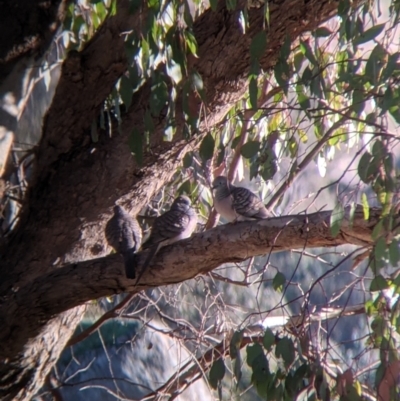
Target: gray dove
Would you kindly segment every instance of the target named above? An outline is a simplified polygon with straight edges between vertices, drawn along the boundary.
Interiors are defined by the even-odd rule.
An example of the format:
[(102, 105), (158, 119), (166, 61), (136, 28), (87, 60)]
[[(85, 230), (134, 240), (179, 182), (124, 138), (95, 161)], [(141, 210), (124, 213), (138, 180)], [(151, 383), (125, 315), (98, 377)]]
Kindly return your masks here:
[(150, 236), (146, 242), (143, 245), (142, 249), (150, 249), (149, 255), (145, 261), (141, 272), (136, 282), (137, 283), (145, 270), (161, 247), (168, 245), (180, 240), (190, 237), (196, 228), (197, 224), (197, 215), (195, 211), (191, 206), (191, 200), (186, 195), (179, 195), (174, 201), (171, 206), (170, 210), (156, 218), (152, 227)]
[(114, 208), (114, 214), (107, 223), (105, 230), (105, 235), (108, 243), (116, 252), (121, 254), (124, 258), (125, 270), (127, 278), (131, 279), (135, 278), (135, 252), (137, 252), (140, 247), (142, 238), (142, 231), (138, 222), (126, 212), (122, 206), (116, 205)]
[(212, 189), (215, 190), (214, 195), (214, 206), (217, 212), (225, 219), (230, 222), (242, 220), (259, 219), (264, 219), (270, 217), (270, 214), (260, 199), (252, 192), (246, 188), (241, 187), (237, 187), (229, 183), (226, 177), (222, 176), (218, 176), (213, 180)]

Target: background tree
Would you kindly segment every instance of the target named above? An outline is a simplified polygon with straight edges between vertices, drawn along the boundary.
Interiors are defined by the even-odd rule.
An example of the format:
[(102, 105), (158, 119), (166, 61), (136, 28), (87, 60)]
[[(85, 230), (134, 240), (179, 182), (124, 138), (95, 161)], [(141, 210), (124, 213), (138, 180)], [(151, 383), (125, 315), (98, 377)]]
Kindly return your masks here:
[[(2, 3), (5, 29), (0, 45), (3, 141), (5, 150), (16, 139), (3, 175), (4, 228), (1, 268), (1, 340), (0, 393), (3, 399), (29, 399), (38, 392), (65, 347), (85, 311), (87, 301), (114, 294), (131, 293), (108, 313), (108, 317), (129, 306), (134, 295), (147, 288), (183, 282), (227, 263), (239, 264), (244, 274), (216, 272), (196, 286), (209, 290), (210, 298), (198, 297), (198, 316), (184, 328), (202, 347), (185, 344), (195, 359), (154, 392), (154, 398), (167, 391), (173, 399), (191, 382), (209, 371), (209, 384), (223, 396), (222, 383), (230, 355), (235, 393), (243, 384), (241, 348), (246, 347), (246, 363), (252, 373), (250, 381), (261, 398), (290, 399), (294, 397), (360, 399), (367, 397), (394, 398), (399, 367), (396, 343), (399, 327), (396, 266), (399, 260), (397, 230), (395, 147), (399, 120), (398, 47), (395, 41), (400, 3), (351, 1), (265, 2), (211, 2), (210, 7), (184, 2), (131, 2), (121, 1), (92, 2)], [(116, 201), (136, 215), (156, 198), (159, 211), (180, 191), (190, 194), (204, 220), (198, 234), (159, 253), (138, 287), (125, 278), (122, 258), (110, 254), (104, 239), (104, 226)], [(211, 177), (225, 171), (230, 179), (257, 178), (259, 192), (271, 209), (291, 216), (217, 227), (209, 186)], [(338, 322), (313, 324), (351, 314), (368, 314), (371, 325), (365, 341), (369, 350), (379, 350), (376, 378), (364, 377), (370, 370), (336, 363), (330, 341)], [(52, 101), (36, 136), (28, 111), (38, 85), (50, 86), (61, 60), (62, 65)], [(355, 267), (366, 258), (351, 282), (339, 283), (343, 291), (325, 295), (325, 305), (312, 308), (315, 289), (337, 275), (347, 260)], [(232, 314), (221, 302), (224, 284), (249, 289), (254, 299), (253, 308)], [(299, 261), (309, 257), (330, 265), (328, 270), (305, 289), (296, 281)], [(315, 182), (312, 197), (305, 185), (295, 194), (296, 184), (315, 161), (323, 178), (332, 160), (339, 166), (334, 181)], [(308, 249), (342, 245), (354, 244), (358, 248), (330, 262)], [(272, 252), (300, 249), (292, 276), (274, 262)], [(273, 288), (284, 293), (275, 306), (260, 304), (258, 296), (272, 279)], [(295, 308), (284, 312), (280, 330), (272, 329), (268, 316), (273, 309), (284, 308), (289, 301)], [(162, 313), (153, 299), (144, 299), (159, 315), (177, 306), (163, 289)], [(322, 198), (331, 188), (335, 194), (334, 212), (320, 212)], [(362, 290), (366, 300), (359, 304), (349, 303), (351, 293)], [(299, 295), (283, 300), (293, 285), (298, 285)], [(212, 341), (204, 336), (211, 328), (215, 336)], [(147, 255), (139, 255), (138, 269)], [(175, 296), (184, 298), (185, 286)], [(103, 319), (87, 332), (96, 330)]]

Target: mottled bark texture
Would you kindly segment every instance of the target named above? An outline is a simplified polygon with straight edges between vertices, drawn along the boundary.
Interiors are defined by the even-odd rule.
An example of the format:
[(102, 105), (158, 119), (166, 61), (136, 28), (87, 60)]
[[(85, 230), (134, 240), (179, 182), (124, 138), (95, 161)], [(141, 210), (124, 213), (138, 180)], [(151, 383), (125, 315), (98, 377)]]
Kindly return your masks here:
[[(203, 77), (207, 101), (207, 121), (202, 122), (200, 131), (190, 141), (182, 139), (182, 120), (177, 119), (178, 133), (171, 143), (162, 142), (164, 121), (154, 120), (155, 128), (141, 168), (136, 164), (127, 146), (128, 136), (133, 127), (143, 131), (143, 115), (148, 106), (150, 85), (145, 85), (133, 98), (132, 105), (123, 117), (122, 132), (109, 135), (101, 132), (97, 144), (90, 141), (90, 126), (106, 96), (126, 68), (122, 32), (138, 28), (146, 10), (128, 18), (124, 0), (118, 0), (117, 15), (106, 21), (82, 52), (70, 54), (64, 63), (61, 78), (51, 106), (44, 121), (43, 136), (37, 152), (37, 166), (35, 183), (17, 230), (2, 251), (0, 298), (1, 349), (0, 354), (0, 399), (29, 400), (42, 385), (46, 375), (54, 364), (80, 318), (85, 307), (71, 308), (95, 297), (132, 290), (132, 283), (124, 278), (121, 258), (116, 255), (90, 262), (80, 263), (107, 255), (104, 237), (104, 225), (117, 198), (129, 211), (138, 212), (172, 176), (185, 153), (198, 145), (205, 130), (221, 122), (226, 110), (246, 92), (250, 57), (249, 48), (252, 37), (263, 28), (264, 8), (249, 10), (250, 28), (244, 36), (239, 26), (237, 11), (227, 11), (222, 1), (215, 12), (207, 11), (195, 22), (194, 31), (199, 47), (199, 58), (191, 61), (190, 67), (196, 69)], [(263, 227), (264, 223), (254, 224), (244, 223), (237, 226), (236, 237), (225, 237), (229, 234), (223, 227), (160, 252), (153, 268), (142, 277), (145, 284), (154, 286), (184, 280), (224, 262), (241, 260), (252, 255), (267, 252), (272, 244), (247, 246), (243, 240), (256, 241), (255, 227)], [(313, 29), (336, 13), (338, 2), (330, 0), (287, 0), (270, 3), (270, 25), (266, 52), (260, 61), (263, 69), (273, 67), (286, 34), (293, 39), (302, 32)], [(210, 257), (208, 266), (195, 264), (207, 254), (214, 234), (219, 247), (226, 246), (227, 252), (220, 253), (228, 256), (229, 246), (223, 240), (236, 242), (235, 253), (225, 259)], [(173, 272), (168, 267), (174, 257), (182, 257), (184, 246), (187, 252), (192, 252), (193, 264), (190, 271), (183, 260), (176, 260)], [(312, 235), (304, 221), (303, 233), (297, 232), (302, 247)], [(200, 103), (195, 100), (191, 106), (194, 113), (199, 113)], [(333, 245), (339, 242), (329, 238), (322, 245)], [(259, 235), (259, 241), (266, 241), (265, 232)], [(68, 263), (58, 271), (57, 266)], [(201, 249), (201, 258), (196, 256)]]
[(8, 75), (15, 67), (18, 61), (23, 57), (40, 56), (48, 47), (56, 31), (63, 16), (66, 0), (51, 0), (47, 1), (39, 0), (5, 0), (0, 2), (0, 85)]

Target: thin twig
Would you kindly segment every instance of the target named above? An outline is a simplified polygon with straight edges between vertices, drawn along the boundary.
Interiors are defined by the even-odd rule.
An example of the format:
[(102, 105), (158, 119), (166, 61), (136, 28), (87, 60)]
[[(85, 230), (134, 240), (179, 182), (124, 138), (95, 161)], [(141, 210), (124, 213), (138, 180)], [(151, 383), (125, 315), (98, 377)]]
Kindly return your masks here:
[(351, 110), (348, 110), (343, 116), (343, 117), (332, 125), (314, 147), (305, 157), (301, 163), (297, 166), (294, 164), (291, 170), (287, 179), (280, 187), (275, 193), (266, 205), (266, 208), (270, 210), (277, 204), (286, 191), (292, 184), (294, 180), (314, 158), (323, 147), (325, 143), (329, 140), (334, 132), (344, 124), (348, 120), (348, 116), (351, 114)]
[[(248, 109), (244, 111), (244, 119), (240, 135), (240, 139), (238, 144), (236, 146), (234, 153), (227, 175), (228, 180), (231, 182), (235, 179), (241, 156), (241, 150), (242, 146), (246, 143), (248, 139), (249, 127), (251, 120), (255, 114), (261, 108), (271, 99), (277, 94), (281, 92), (283, 88), (277, 87), (273, 88), (267, 93), (269, 83), (266, 79), (263, 84), (262, 96), (258, 100), (258, 107), (255, 109)], [(211, 229), (217, 225), (219, 220), (219, 216), (215, 209), (216, 208), (212, 208), (205, 226), (205, 230)]]
[(108, 311), (103, 315), (93, 324), (89, 327), (77, 335), (73, 337), (68, 341), (67, 346), (72, 346), (82, 341), (88, 337), (102, 326), (107, 320), (118, 317), (130, 301), (134, 298), (136, 294), (128, 294), (123, 300), (112, 309)]

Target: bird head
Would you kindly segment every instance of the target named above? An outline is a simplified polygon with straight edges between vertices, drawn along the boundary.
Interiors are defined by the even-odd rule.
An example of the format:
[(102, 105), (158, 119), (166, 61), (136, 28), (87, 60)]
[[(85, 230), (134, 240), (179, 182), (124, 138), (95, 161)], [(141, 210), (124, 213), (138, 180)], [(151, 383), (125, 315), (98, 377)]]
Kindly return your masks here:
[(212, 184), (212, 189), (215, 189), (228, 187), (228, 181), (226, 177), (224, 176), (219, 176), (215, 178)]
[(187, 211), (191, 206), (191, 201), (189, 197), (185, 195), (181, 195), (176, 198), (171, 206), (171, 210), (178, 210)]
[(122, 206), (118, 205), (115, 205), (113, 208), (113, 210), (116, 215), (121, 214), (123, 214), (124, 210)]

